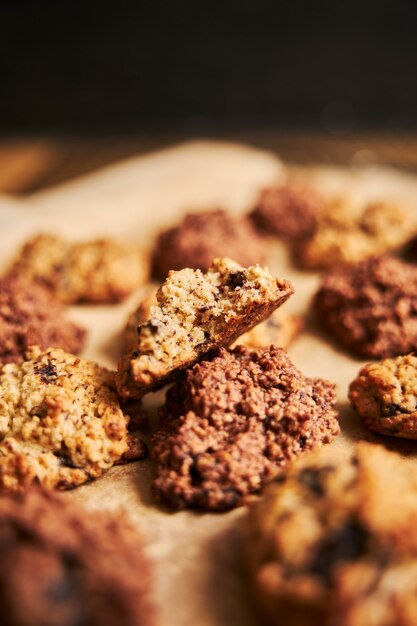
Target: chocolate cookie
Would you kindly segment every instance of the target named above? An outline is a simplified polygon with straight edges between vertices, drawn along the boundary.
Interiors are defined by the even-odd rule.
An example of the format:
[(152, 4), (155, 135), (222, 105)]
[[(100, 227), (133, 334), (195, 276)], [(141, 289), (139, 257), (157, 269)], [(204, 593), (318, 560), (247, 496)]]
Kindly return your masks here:
[(273, 624), (298, 626), (413, 626), (417, 612), (417, 470), (396, 455), (372, 444), (360, 443), (352, 453), (336, 448), (328, 448), (302, 458), (284, 473), (279, 474), (261, 499), (250, 508), (245, 523), (244, 546), (255, 596), (266, 617)]
[(149, 321), (139, 326), (136, 349), (120, 361), (117, 382), (119, 394), (123, 397), (138, 397), (169, 382), (182, 370), (190, 366), (218, 347), (230, 345), (241, 335), (266, 318), (292, 294), (293, 288), (287, 281), (275, 278), (265, 269), (257, 265), (245, 269), (229, 259), (216, 259), (206, 274), (199, 270), (186, 269), (176, 272), (172, 271), (157, 293), (158, 307), (152, 307)]
[(331, 441), (340, 432), (336, 417), (334, 385), (324, 380), (306, 378), (294, 367), (285, 351), (272, 346), (266, 350), (256, 350), (240, 346), (231, 351), (221, 349), (213, 359), (196, 365), (185, 373), (184, 378), (168, 391), (162, 415), (162, 429), (155, 437), (156, 443), (153, 454), (157, 467), (154, 490), (157, 497), (175, 508), (196, 507), (211, 510), (229, 509), (244, 503), (250, 493), (258, 493), (277, 470), (303, 452)]
[(50, 347), (58, 347), (73, 353), (77, 353), (83, 348), (86, 331), (67, 318), (62, 304), (45, 288), (33, 281), (17, 277), (0, 278), (0, 363), (21, 362), (28, 348), (34, 345), (38, 345), (43, 349)]
[(5, 626), (150, 626), (154, 623), (154, 610), (149, 599), (150, 573), (147, 561), (143, 553), (141, 535), (126, 520), (124, 515), (100, 511), (100, 513), (83, 510), (58, 494), (33, 488), (28, 493), (0, 498), (0, 607), (1, 623)]
[(22, 364), (7, 364), (0, 367), (0, 403), (2, 410), (0, 421), (0, 491), (22, 491), (34, 483), (40, 483), (49, 488), (64, 489), (74, 487), (99, 476), (119, 461), (128, 450), (127, 421), (120, 408), (114, 387), (114, 374), (96, 364), (78, 358), (59, 349), (49, 349), (44, 352), (34, 347)]
[(326, 202), (320, 195), (316, 189), (299, 184), (290, 183), (285, 185), (267, 188), (261, 194), (250, 216), (259, 229), (269, 234), (275, 235), (290, 242), (311, 237), (315, 230), (319, 213), (323, 210)]
[(170, 270), (180, 270), (184, 268), (199, 269), (207, 271), (214, 258), (223, 257), (226, 251), (229, 257), (244, 266), (249, 266), (258, 263), (264, 263), (266, 259), (265, 242), (247, 218), (230, 214), (223, 210), (213, 210), (200, 213), (187, 214), (179, 225), (161, 233), (156, 242), (153, 255), (153, 276), (164, 281)]
[(312, 269), (332, 268), (346, 262), (359, 262), (369, 257), (382, 254), (402, 247), (413, 237), (416, 231), (416, 225), (402, 208), (392, 204), (381, 202), (372, 203), (358, 209), (343, 202), (335, 204), (322, 214), (317, 224), (315, 232), (311, 238), (302, 242), (295, 250), (294, 254), (298, 263), (307, 268)]
[(417, 440), (417, 357), (413, 355), (406, 355), (380, 362), (368, 364), (361, 369), (357, 377), (351, 384), (349, 390), (349, 398), (353, 407), (357, 410), (367, 427), (382, 434), (408, 438)]
[(61, 300), (68, 303), (86, 302), (95, 303), (108, 303), (119, 302), (144, 283), (147, 273), (147, 261), (142, 251), (136, 247), (123, 244), (107, 239), (78, 243), (71, 243), (61, 238), (50, 235), (38, 235), (25, 244), (10, 271), (11, 274), (22, 276), (37, 280), (49, 289)]
[(417, 267), (393, 257), (386, 256), (370, 259), (355, 265), (346, 265), (328, 272), (323, 278), (314, 300), (314, 306), (320, 324), (345, 347), (358, 356), (367, 357), (386, 357), (409, 353), (417, 348)]
[[(279, 309), (272, 313), (270, 317), (239, 337), (233, 345), (247, 345), (253, 347), (268, 347), (273, 344), (280, 347), (287, 348), (302, 331), (304, 327), (303, 319), (300, 316), (288, 314)], [(150, 307), (157, 305), (156, 292), (151, 289), (144, 297), (134, 312), (128, 318), (123, 335), (123, 343), (125, 351), (133, 350), (137, 341), (137, 332), (138, 326), (147, 321), (150, 315)]]

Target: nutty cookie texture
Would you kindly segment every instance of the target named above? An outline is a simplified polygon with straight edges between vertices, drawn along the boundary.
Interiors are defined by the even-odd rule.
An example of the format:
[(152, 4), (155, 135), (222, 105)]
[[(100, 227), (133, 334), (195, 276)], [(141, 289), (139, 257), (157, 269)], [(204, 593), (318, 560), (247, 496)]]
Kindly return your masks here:
[(272, 346), (266, 350), (256, 350), (240, 346), (231, 351), (222, 348), (213, 359), (196, 365), (185, 373), (184, 378), (168, 391), (166, 403), (162, 412), (162, 429), (156, 434), (153, 455), (157, 466), (154, 490), (157, 497), (175, 508), (193, 507), (211, 510), (224, 510), (243, 504), (250, 493), (258, 493), (278, 469), (306, 450), (328, 443), (339, 433), (339, 426), (334, 406), (336, 401), (334, 386), (325, 380), (306, 378), (294, 367), (285, 351)]
[[(287, 348), (298, 336), (303, 331), (304, 327), (303, 319), (300, 316), (288, 314), (279, 309), (273, 312), (270, 317), (239, 337), (233, 345), (247, 345), (253, 347), (268, 347), (273, 344), (280, 347)], [(123, 343), (125, 351), (133, 350), (137, 341), (137, 331), (138, 327), (149, 319), (151, 306), (157, 305), (156, 292), (150, 289), (146, 294), (136, 309), (128, 318), (123, 335)]]
[(307, 268), (314, 269), (331, 268), (346, 262), (358, 262), (375, 255), (380, 255), (402, 247), (412, 238), (416, 231), (416, 224), (411, 222), (406, 212), (400, 207), (392, 204), (381, 202), (371, 203), (359, 209), (342, 202), (338, 202), (323, 213), (318, 222), (314, 235), (295, 249), (294, 255), (298, 263)]
[(417, 470), (398, 456), (374, 445), (362, 442), (351, 452), (329, 447), (302, 458), (284, 473), (278, 475), (260, 500), (251, 507), (245, 520), (244, 546), (254, 593), (260, 607), (271, 623), (294, 626), (413, 626), (417, 621)]
[(293, 294), (293, 288), (287, 281), (272, 277), (268, 270), (259, 266), (244, 268), (229, 259), (215, 259), (206, 274), (199, 270), (185, 269), (177, 272), (172, 271), (157, 293), (158, 307), (151, 307), (150, 320), (138, 327), (136, 349), (119, 361), (117, 384), (119, 394), (123, 397), (139, 397), (150, 391), (161, 387), (175, 378), (181, 370), (189, 367), (215, 349), (232, 344), (238, 337), (265, 319)]
[(26, 242), (10, 270), (11, 275), (24, 276), (38, 281), (52, 291), (62, 301), (68, 303), (86, 302), (93, 303), (110, 303), (119, 302), (144, 283), (147, 273), (147, 262), (142, 251), (136, 247), (119, 243), (110, 239), (100, 239), (93, 241), (73, 243), (51, 235), (41, 234)]
[(266, 258), (266, 248), (264, 240), (246, 217), (232, 215), (223, 210), (219, 209), (197, 213), (187, 214), (179, 225), (163, 232), (158, 236), (153, 255), (153, 275), (157, 278), (164, 280), (168, 274), (170, 270), (179, 270), (185, 268), (208, 270), (214, 258), (221, 257), (226, 249), (228, 256), (243, 265), (247, 266), (265, 262)]
[(417, 267), (393, 257), (386, 256), (367, 260), (358, 264), (342, 266), (325, 274), (314, 300), (314, 306), (320, 324), (344, 346), (356, 355), (364, 357), (387, 357), (405, 354), (417, 349)]
[(368, 428), (382, 434), (413, 439), (417, 439), (417, 357), (412, 354), (365, 365), (351, 384), (349, 390), (349, 398), (352, 405), (357, 411)]
[(66, 318), (63, 306), (48, 290), (33, 281), (17, 277), (0, 278), (0, 362), (5, 363), (23, 361), (26, 351), (33, 345), (38, 345), (43, 349), (50, 347), (58, 347), (73, 353), (77, 353), (82, 349), (86, 331)]
[(43, 352), (38, 347), (33, 349), (22, 364), (7, 364), (0, 367), (0, 491), (22, 491), (34, 483), (40, 483), (46, 487), (62, 489), (74, 487), (99, 476), (119, 461), (128, 450), (127, 421), (120, 408), (114, 387), (114, 374), (94, 363), (80, 359), (59, 349), (49, 349)]
[(27, 493), (0, 498), (0, 605), (1, 623), (8, 626), (150, 626), (154, 624), (154, 610), (149, 597), (149, 592), (152, 582), (148, 563), (143, 551), (141, 534), (120, 514), (83, 510), (59, 494), (33, 488)]

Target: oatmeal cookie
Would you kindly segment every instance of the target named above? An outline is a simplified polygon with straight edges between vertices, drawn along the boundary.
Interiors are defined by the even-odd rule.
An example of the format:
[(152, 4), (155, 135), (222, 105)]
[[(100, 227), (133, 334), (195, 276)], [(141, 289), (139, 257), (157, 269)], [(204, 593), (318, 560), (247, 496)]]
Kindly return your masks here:
[(66, 316), (62, 304), (45, 288), (33, 281), (18, 277), (0, 278), (0, 363), (17, 362), (23, 361), (25, 353), (30, 346), (38, 345), (43, 349), (50, 347), (58, 347), (73, 353), (77, 353), (82, 349), (86, 333), (84, 329), (69, 320)]
[(300, 184), (289, 183), (282, 186), (271, 187), (263, 190), (250, 216), (257, 227), (268, 234), (275, 235), (290, 242), (310, 237), (315, 232), (318, 216), (326, 203), (317, 190)]
[[(302, 331), (305, 326), (301, 317), (296, 315), (287, 314), (279, 309), (273, 312), (270, 317), (239, 337), (233, 345), (247, 345), (253, 347), (267, 347), (273, 344), (280, 347), (287, 348)], [(156, 293), (154, 290), (148, 292), (140, 303), (136, 310), (129, 316), (124, 332), (123, 341), (125, 351), (133, 350), (137, 342), (137, 328), (149, 319), (151, 306), (157, 305)]]
[(417, 439), (417, 357), (412, 354), (365, 365), (351, 384), (349, 390), (349, 398), (352, 405), (357, 411), (368, 428), (383, 434), (413, 439)]
[(417, 267), (393, 257), (386, 256), (378, 258), (372, 258), (355, 265), (346, 265), (328, 272), (323, 278), (314, 300), (314, 307), (320, 324), (345, 347), (358, 356), (380, 358), (406, 354), (417, 349)]
[(416, 232), (416, 224), (412, 222), (405, 211), (400, 207), (389, 203), (379, 202), (369, 204), (359, 210), (342, 202), (335, 205), (321, 216), (314, 234), (311, 238), (301, 243), (294, 251), (294, 255), (298, 263), (304, 267), (312, 269), (332, 268), (346, 262), (358, 262), (375, 255), (379, 255), (402, 247), (411, 239)]
[(334, 386), (325, 380), (306, 378), (294, 367), (285, 351), (272, 346), (265, 351), (240, 346), (231, 351), (222, 348), (213, 359), (196, 365), (185, 373), (184, 378), (168, 391), (162, 414), (162, 429), (155, 437), (156, 443), (153, 454), (157, 467), (154, 488), (156, 496), (175, 508), (194, 507), (212, 510), (228, 509), (243, 504), (250, 493), (258, 493), (267, 481), (284, 465), (306, 450), (328, 443), (339, 433), (339, 427), (334, 406), (336, 401)]
[(154, 623), (154, 611), (149, 596), (151, 581), (149, 566), (143, 551), (141, 534), (126, 520), (125, 515), (100, 511), (99, 514), (81, 509), (60, 494), (33, 488), (26, 493), (0, 498), (0, 606), (1, 624), (11, 626), (149, 626)]
[(169, 382), (182, 370), (190, 366), (218, 347), (230, 345), (241, 335), (266, 318), (293, 293), (292, 287), (287, 281), (275, 278), (265, 269), (258, 266), (244, 268), (229, 259), (216, 259), (206, 274), (199, 270), (185, 269), (177, 272), (172, 271), (157, 293), (158, 307), (152, 307), (149, 321), (139, 326), (136, 349), (119, 361), (118, 390), (122, 397), (138, 397)]
[(227, 251), (228, 256), (244, 266), (249, 266), (258, 263), (264, 263), (266, 259), (266, 248), (264, 239), (256, 230), (246, 217), (232, 215), (221, 209), (187, 214), (179, 225), (163, 232), (158, 236), (153, 255), (153, 276), (164, 281), (170, 270), (180, 270), (184, 268), (199, 269), (207, 271), (214, 258), (221, 257)]
[(49, 349), (43, 352), (38, 348), (34, 348), (22, 364), (7, 364), (0, 367), (0, 404), (2, 408), (0, 419), (0, 491), (18, 491), (26, 489), (35, 482), (50, 488), (64, 489), (74, 487), (99, 476), (117, 462), (128, 449), (127, 430), (127, 419), (121, 411), (114, 387), (114, 374), (94, 363), (80, 359), (59, 349)]
[(68, 303), (86, 302), (93, 303), (110, 303), (119, 302), (143, 284), (147, 273), (146, 260), (142, 251), (136, 247), (119, 243), (110, 239), (103, 239), (79, 243), (72, 243), (56, 236), (41, 234), (26, 242), (9, 272), (14, 275), (24, 276), (38, 281), (52, 291), (62, 301)]
[(360, 443), (352, 453), (335, 448), (328, 448), (306, 456), (275, 478), (263, 497), (251, 507), (245, 520), (244, 546), (254, 592), (260, 606), (272, 623), (293, 626), (412, 626), (416, 623), (417, 607), (417, 469), (403, 462), (400, 457), (375, 445)]

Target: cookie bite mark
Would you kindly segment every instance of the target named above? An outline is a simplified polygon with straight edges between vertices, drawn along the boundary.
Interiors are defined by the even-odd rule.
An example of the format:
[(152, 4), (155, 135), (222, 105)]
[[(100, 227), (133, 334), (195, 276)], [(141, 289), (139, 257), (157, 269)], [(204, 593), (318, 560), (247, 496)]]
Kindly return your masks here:
[(417, 267), (393, 257), (385, 256), (372, 258), (357, 264), (345, 265), (330, 271), (324, 275), (313, 304), (319, 322), (325, 330), (352, 353), (362, 357), (384, 358), (405, 354), (417, 349)]
[[(153, 456), (157, 466), (154, 490), (157, 498), (178, 509), (186, 507), (219, 510), (229, 509), (243, 504), (250, 494), (259, 492), (281, 467), (305, 451), (330, 442), (339, 433), (334, 386), (325, 380), (306, 378), (294, 367), (284, 350), (274, 347), (262, 351), (240, 346), (231, 351), (222, 348), (212, 360), (201, 362), (185, 373), (184, 378), (168, 391), (166, 403), (162, 411), (162, 427), (155, 437)], [(319, 491), (319, 478), (304, 476), (305, 481)]]
[(26, 352), (32, 345), (38, 345), (43, 349), (51, 347), (58, 347), (73, 353), (77, 353), (82, 349), (86, 335), (86, 331), (68, 319), (64, 308), (58, 299), (46, 289), (35, 281), (20, 277), (0, 278), (0, 363), (22, 362)]
[(361, 443), (352, 451), (328, 448), (306, 455), (280, 474), (267, 488), (263, 497), (251, 505), (245, 518), (243, 547), (254, 595), (266, 620), (291, 626), (351, 626), (355, 625), (394, 626), (400, 623), (412, 625), (413, 621), (401, 620), (404, 615), (414, 615), (417, 608), (416, 594), (417, 552), (417, 470), (398, 456), (372, 444)]
[(138, 327), (138, 337), (136, 349), (119, 361), (117, 384), (119, 394), (123, 397), (138, 397), (162, 386), (175, 378), (181, 370), (191, 366), (210, 352), (221, 346), (228, 346), (240, 336), (265, 319), (277, 308), (286, 301), (293, 292), (293, 288), (287, 281), (274, 277), (265, 269), (258, 266), (244, 268), (229, 259), (216, 259), (206, 274), (199, 270), (186, 269), (176, 272), (171, 272), (157, 294), (158, 306), (150, 308), (150, 320)]
[(153, 276), (164, 281), (170, 270), (180, 270), (184, 268), (199, 269), (207, 271), (211, 265), (214, 258), (221, 257), (226, 249), (229, 256), (244, 266), (249, 266), (258, 263), (264, 263), (266, 259), (264, 238), (258, 233), (249, 220), (245, 217), (233, 215), (221, 209), (192, 213), (185, 216), (179, 225), (162, 232), (157, 239), (153, 255)]
[(368, 428), (382, 434), (413, 439), (417, 439), (417, 357), (412, 354), (365, 365), (349, 386), (349, 398), (353, 407), (359, 414)]
[[(121, 411), (114, 387), (114, 374), (96, 364), (82, 359), (58, 349), (50, 349), (43, 352), (38, 348), (33, 348), (23, 363), (3, 365), (0, 369), (0, 403), (2, 407), (0, 418), (0, 492), (22, 492), (34, 483), (50, 488), (65, 489), (75, 487), (87, 481), (98, 477), (120, 460), (130, 447), (127, 429), (128, 420)], [(135, 454), (140, 457), (140, 449), (137, 445)]]
[(150, 567), (144, 553), (142, 536), (126, 518), (126, 514), (103, 511), (88, 511), (58, 494), (33, 487), (29, 492), (0, 498), (0, 607), (1, 623), (16, 626), (149, 626), (155, 625), (155, 611), (150, 599), (150, 590), (152, 583)]
[(40, 234), (25, 243), (10, 270), (11, 275), (23, 276), (39, 282), (52, 292), (62, 301), (68, 303), (112, 303), (121, 301), (145, 282), (148, 272), (148, 262), (145, 254), (138, 247), (118, 242), (108, 238), (91, 241), (73, 243), (52, 235)]

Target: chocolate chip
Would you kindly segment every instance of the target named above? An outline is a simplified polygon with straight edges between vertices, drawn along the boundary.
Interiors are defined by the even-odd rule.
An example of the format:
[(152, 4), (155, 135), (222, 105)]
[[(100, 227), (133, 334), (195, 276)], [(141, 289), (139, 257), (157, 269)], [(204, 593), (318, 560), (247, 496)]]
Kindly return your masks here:
[(230, 275), (228, 283), (232, 290), (236, 289), (238, 287), (242, 287), (245, 283), (245, 273), (241, 271), (240, 271)]
[(358, 521), (351, 519), (330, 536), (320, 547), (310, 568), (313, 573), (321, 577), (330, 584), (331, 576), (334, 565), (339, 562), (348, 561), (352, 561), (363, 555), (366, 549), (368, 537), (367, 533), (359, 523)]
[(318, 468), (306, 468), (301, 471), (299, 475), (299, 482), (309, 490), (310, 492), (319, 497), (321, 497), (325, 494), (324, 483), (325, 478), (328, 473), (334, 471), (334, 467), (329, 465)]
[(46, 383), (46, 384), (50, 383), (55, 382), (58, 376), (58, 372), (56, 366), (50, 362), (45, 365), (35, 368), (35, 373), (39, 374), (41, 378), (42, 382)]
[(79, 469), (80, 467), (81, 466), (75, 464), (69, 457), (61, 452), (61, 453), (56, 452), (58, 453), (54, 453), (54, 455), (60, 462), (61, 466), (73, 469)]
[(396, 403), (392, 403), (388, 404), (384, 404), (381, 409), (381, 417), (392, 417), (399, 414), (408, 414), (413, 411), (411, 411)]

